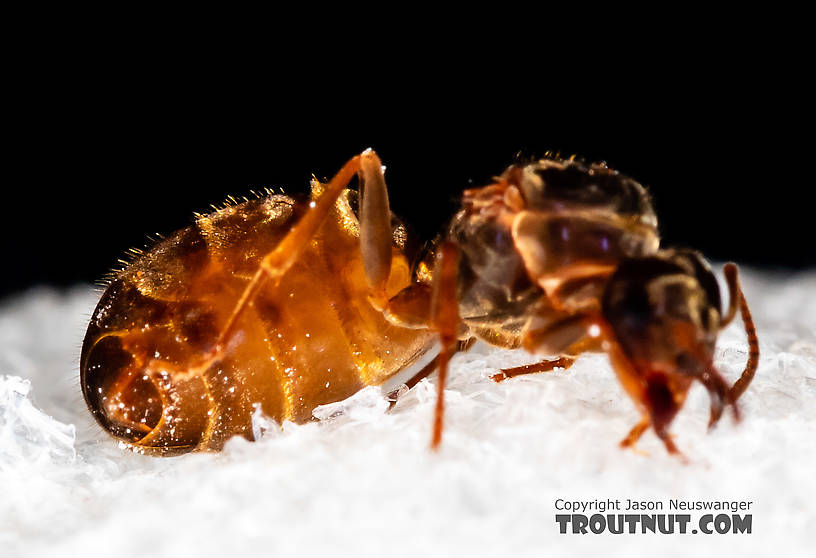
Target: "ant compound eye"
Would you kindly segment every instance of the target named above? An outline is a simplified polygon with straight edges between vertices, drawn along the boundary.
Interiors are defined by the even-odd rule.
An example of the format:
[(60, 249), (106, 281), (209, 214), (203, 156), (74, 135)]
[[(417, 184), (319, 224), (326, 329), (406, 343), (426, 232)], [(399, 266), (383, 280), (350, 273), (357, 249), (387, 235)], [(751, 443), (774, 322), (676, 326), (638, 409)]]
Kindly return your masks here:
[(677, 250), (678, 257), (682, 257), (693, 274), (701, 288), (704, 290), (709, 305), (720, 315), (722, 314), (722, 299), (718, 283), (714, 274), (710, 266), (698, 252), (690, 250)]

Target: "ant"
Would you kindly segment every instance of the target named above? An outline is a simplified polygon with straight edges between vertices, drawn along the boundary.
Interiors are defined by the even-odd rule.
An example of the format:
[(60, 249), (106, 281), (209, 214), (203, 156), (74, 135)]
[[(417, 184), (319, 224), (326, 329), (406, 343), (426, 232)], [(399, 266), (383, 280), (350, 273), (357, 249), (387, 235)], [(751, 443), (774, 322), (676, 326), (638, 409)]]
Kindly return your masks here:
[[(309, 422), (315, 407), (348, 397), (367, 385), (378, 385), (416, 364), (438, 346), (439, 353), (403, 385), (408, 388), (438, 369), (439, 379), (431, 448), (440, 446), (443, 428), (445, 382), (451, 356), (481, 340), (491, 345), (558, 357), (497, 373), (493, 381), (570, 366), (585, 351), (606, 351), (623, 387), (644, 415), (620, 445), (631, 447), (650, 426), (671, 453), (679, 453), (667, 431), (695, 378), (707, 388), (711, 399), (710, 427), (716, 423), (728, 404), (739, 418), (736, 402), (755, 374), (759, 354), (757, 337), (734, 263), (724, 267), (730, 295), (728, 309), (723, 316), (718, 283), (704, 258), (691, 250), (660, 250), (656, 218), (647, 191), (636, 181), (602, 165), (555, 157), (511, 166), (490, 185), (464, 191), (461, 208), (434, 242), (418, 250), (401, 221), (391, 213), (381, 160), (373, 150), (352, 157), (326, 185), (313, 180), (311, 197), (302, 199), (272, 192), (239, 202), (235, 199), (155, 244), (113, 275), (91, 319), (82, 348), (80, 370), (82, 391), (91, 413), (106, 430), (135, 450), (167, 455), (196, 450), (218, 450), (233, 434), (251, 438), (251, 415), (257, 407), (276, 421)], [(739, 307), (750, 345), (749, 361), (739, 380), (730, 388), (712, 363), (717, 333), (732, 321)], [(356, 174), (360, 191), (347, 187)]]

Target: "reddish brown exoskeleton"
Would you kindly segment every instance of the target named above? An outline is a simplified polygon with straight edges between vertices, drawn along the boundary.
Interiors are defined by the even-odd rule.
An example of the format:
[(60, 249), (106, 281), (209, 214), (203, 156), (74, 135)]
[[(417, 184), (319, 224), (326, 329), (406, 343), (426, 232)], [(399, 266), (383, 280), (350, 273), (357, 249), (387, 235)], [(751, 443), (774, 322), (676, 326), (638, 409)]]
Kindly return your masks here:
[[(352, 158), (327, 185), (314, 184), (311, 200), (273, 194), (220, 209), (156, 244), (115, 275), (93, 314), (83, 347), (80, 369), (82, 389), (91, 412), (106, 430), (136, 449), (164, 454), (219, 448), (233, 434), (251, 438), (251, 416), (256, 407), (275, 420), (308, 421), (316, 406), (348, 397), (365, 385), (378, 385), (412, 365), (441, 342), (440, 353), (405, 383), (409, 387), (439, 368), (439, 388), (432, 446), (437, 448), (442, 435), (443, 393), (450, 356), (479, 339), (497, 346), (553, 355), (560, 358), (497, 373), (495, 380), (568, 366), (581, 351), (606, 350), (626, 390), (645, 415), (622, 444), (630, 445), (651, 425), (672, 453), (676, 450), (666, 431), (695, 378), (712, 393), (712, 425), (726, 404), (733, 404), (754, 375), (758, 353), (755, 332), (732, 265), (725, 267), (731, 294), (728, 314), (722, 317), (717, 283), (704, 260), (694, 252), (660, 251), (656, 220), (646, 191), (634, 181), (605, 167), (557, 159), (512, 166), (493, 184), (464, 192), (462, 207), (438, 240), (422, 253), (415, 252), (402, 224), (390, 212), (381, 163), (372, 150)], [(732, 319), (739, 304), (751, 344), (751, 357), (740, 381), (730, 390), (712, 364), (716, 333)], [(356, 173), (360, 180), (359, 194), (346, 187)]]

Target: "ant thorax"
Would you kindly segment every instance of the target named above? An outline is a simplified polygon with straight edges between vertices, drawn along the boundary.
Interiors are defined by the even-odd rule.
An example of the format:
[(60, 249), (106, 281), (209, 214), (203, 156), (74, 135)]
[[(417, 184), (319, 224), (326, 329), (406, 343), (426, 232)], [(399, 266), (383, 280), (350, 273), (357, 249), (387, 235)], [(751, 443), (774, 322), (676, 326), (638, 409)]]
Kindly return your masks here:
[(465, 191), (461, 211), (455, 216), (448, 230), (448, 237), (456, 242), (461, 250), (459, 291), (461, 316), (477, 335), (511, 348), (520, 345), (519, 335), (534, 306), (545, 297), (560, 310), (578, 311), (598, 304), (607, 277), (623, 259), (655, 254), (659, 245), (656, 218), (647, 192), (639, 183), (602, 165), (588, 165), (568, 160), (543, 160), (524, 166), (513, 165), (492, 185)]

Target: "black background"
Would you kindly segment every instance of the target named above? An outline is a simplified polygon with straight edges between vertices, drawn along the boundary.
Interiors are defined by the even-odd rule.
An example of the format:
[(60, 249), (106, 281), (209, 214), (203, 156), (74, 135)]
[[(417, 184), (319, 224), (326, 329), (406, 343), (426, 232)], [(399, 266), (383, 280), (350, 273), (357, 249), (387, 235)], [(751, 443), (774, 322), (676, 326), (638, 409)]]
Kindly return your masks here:
[(101, 68), (85, 75), (58, 74), (49, 87), (33, 87), (14, 115), (18, 125), (4, 194), (2, 296), (39, 284), (68, 285), (100, 279), (131, 246), (143, 247), (150, 233), (166, 234), (191, 223), (193, 211), (203, 211), (229, 194), (240, 196), (267, 186), (305, 193), (311, 174), (328, 178), (351, 156), (369, 146), (377, 150), (386, 166), (392, 207), (423, 238), (431, 238), (454, 211), (462, 188), (486, 183), (520, 155), (533, 158), (550, 149), (606, 163), (645, 184), (652, 192), (665, 246), (693, 246), (715, 261), (730, 260), (767, 268), (802, 269), (816, 264), (811, 238), (810, 187), (805, 161), (792, 155), (787, 127), (799, 126), (778, 94), (771, 96), (739, 67), (714, 68), (694, 74), (599, 76), (590, 71), (578, 79), (550, 71), (532, 71), (501, 76), (480, 73), (442, 77), (421, 72), (393, 72), (389, 80), (346, 79), (346, 73), (305, 82), (284, 78), (187, 79), (168, 70), (135, 75)]

